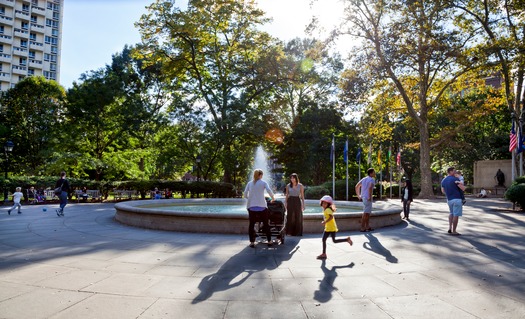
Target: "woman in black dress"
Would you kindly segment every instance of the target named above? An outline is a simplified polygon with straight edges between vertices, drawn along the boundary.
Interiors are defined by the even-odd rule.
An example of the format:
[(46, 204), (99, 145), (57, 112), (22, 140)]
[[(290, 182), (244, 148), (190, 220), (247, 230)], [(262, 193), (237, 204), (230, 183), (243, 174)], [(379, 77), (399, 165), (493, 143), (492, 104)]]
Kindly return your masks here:
[(299, 181), (298, 175), (294, 172), (290, 177), (290, 183), (286, 187), (285, 194), (286, 196), (285, 203), (287, 214), (286, 231), (288, 235), (295, 236), (302, 236), (303, 230), (303, 212), (305, 208), (304, 203), (304, 187)]

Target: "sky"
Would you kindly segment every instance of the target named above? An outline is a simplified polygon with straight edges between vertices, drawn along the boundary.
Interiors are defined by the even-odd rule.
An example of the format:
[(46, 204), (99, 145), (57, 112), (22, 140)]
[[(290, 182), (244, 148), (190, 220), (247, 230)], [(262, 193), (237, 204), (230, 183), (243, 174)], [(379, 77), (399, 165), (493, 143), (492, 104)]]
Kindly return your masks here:
[[(126, 44), (132, 45), (140, 42), (140, 35), (134, 24), (148, 11), (144, 8), (155, 0), (64, 0), (64, 15), (62, 37), (60, 82), (66, 89), (71, 87), (74, 81), (78, 81), (82, 73), (100, 69), (111, 63), (112, 55), (121, 52)], [(317, 16), (323, 26), (328, 29), (337, 24), (343, 10), (339, 0), (320, 0), (314, 1), (313, 8), (310, 4), (313, 0), (259, 0), (259, 7), (266, 12), (274, 20), (263, 29), (282, 40), (289, 40), (296, 37), (306, 37), (304, 31), (313, 16)], [(177, 6), (183, 7), (187, 1), (176, 1)]]

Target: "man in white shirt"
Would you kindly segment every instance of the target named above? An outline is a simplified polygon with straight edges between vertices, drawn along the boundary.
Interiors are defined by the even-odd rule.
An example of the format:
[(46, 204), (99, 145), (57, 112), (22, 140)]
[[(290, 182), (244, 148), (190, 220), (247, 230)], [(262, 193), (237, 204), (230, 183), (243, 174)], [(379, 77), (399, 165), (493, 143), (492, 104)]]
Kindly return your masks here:
[(360, 232), (373, 231), (369, 224), (370, 215), (372, 211), (373, 192), (375, 181), (376, 174), (374, 168), (369, 168), (367, 171), (367, 176), (362, 179), (356, 184), (355, 188), (356, 194), (360, 200), (362, 200), (364, 206), (363, 213)]

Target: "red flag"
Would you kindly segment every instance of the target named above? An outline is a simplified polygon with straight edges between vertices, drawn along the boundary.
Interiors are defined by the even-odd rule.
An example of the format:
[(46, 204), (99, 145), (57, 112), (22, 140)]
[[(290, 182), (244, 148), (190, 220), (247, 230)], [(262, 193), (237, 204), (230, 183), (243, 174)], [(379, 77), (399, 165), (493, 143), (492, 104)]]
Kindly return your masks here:
[(399, 150), (397, 153), (396, 160), (397, 166), (400, 166), (401, 155), (401, 151)]
[(515, 149), (516, 149), (518, 145), (517, 140), (517, 134), (516, 136), (514, 121), (513, 121), (511, 130), (510, 135), (509, 152), (511, 152)]

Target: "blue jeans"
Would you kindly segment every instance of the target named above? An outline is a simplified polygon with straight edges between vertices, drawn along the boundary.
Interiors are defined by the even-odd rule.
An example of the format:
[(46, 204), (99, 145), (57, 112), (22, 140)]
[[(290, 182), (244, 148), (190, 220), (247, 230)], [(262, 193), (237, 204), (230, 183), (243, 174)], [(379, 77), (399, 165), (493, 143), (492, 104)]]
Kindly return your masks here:
[(60, 201), (60, 210), (62, 211), (67, 204), (68, 202), (68, 193), (66, 191), (62, 191), (59, 197)]

